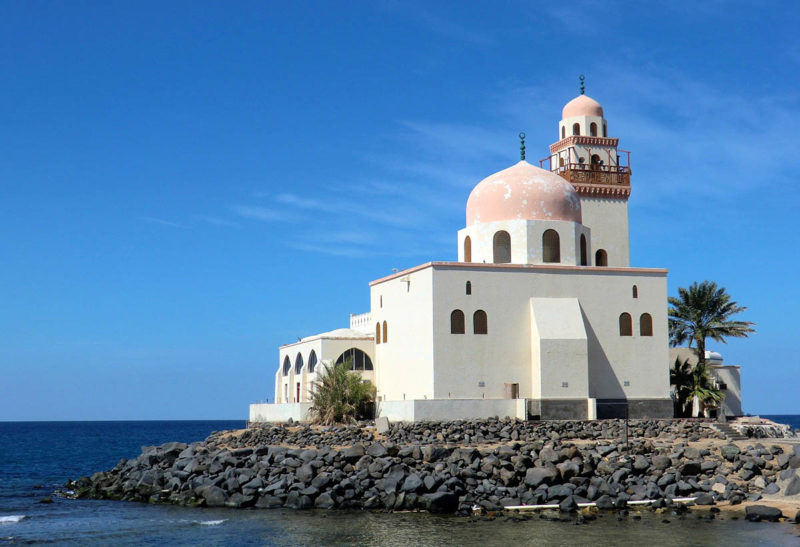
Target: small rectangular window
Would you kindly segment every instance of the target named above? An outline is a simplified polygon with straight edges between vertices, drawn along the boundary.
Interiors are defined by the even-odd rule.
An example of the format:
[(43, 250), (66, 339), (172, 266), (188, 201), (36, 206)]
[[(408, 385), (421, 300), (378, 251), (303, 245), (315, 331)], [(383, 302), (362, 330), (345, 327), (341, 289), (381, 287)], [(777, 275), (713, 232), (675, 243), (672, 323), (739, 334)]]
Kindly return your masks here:
[(569, 386), (568, 382), (562, 382), (562, 388), (568, 388)]
[(630, 381), (626, 381), (628, 380), (624, 381), (624, 387), (629, 387), (630, 385)]

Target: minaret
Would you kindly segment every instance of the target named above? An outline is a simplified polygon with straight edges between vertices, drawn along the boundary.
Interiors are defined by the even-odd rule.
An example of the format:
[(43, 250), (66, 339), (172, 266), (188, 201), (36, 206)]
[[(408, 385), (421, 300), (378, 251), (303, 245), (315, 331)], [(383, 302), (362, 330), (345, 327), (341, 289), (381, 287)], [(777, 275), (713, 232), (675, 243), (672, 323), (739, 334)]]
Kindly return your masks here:
[(630, 194), (630, 152), (617, 149), (619, 139), (609, 137), (607, 124), (602, 107), (599, 103), (585, 94), (584, 76), (580, 75), (580, 94), (564, 106), (559, 124), (559, 140), (550, 146), (550, 157), (540, 161), (540, 166), (547, 162), (551, 171), (558, 174), (571, 183), (580, 196), (583, 225), (591, 228), (591, 264), (595, 266), (628, 267), (630, 262), (627, 201)]

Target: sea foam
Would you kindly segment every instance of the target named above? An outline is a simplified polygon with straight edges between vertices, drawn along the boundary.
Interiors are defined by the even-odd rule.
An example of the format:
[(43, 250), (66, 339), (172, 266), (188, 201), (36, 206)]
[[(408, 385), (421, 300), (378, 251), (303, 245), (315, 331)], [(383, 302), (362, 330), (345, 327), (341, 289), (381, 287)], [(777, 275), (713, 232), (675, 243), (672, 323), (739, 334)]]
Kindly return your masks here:
[(222, 519), (220, 520), (196, 521), (198, 525), (209, 526), (214, 526), (219, 525), (225, 522), (228, 519)]
[(0, 525), (5, 524), (12, 524), (17, 523), (26, 518), (27, 518), (27, 515), (8, 515), (6, 516), (0, 516)]

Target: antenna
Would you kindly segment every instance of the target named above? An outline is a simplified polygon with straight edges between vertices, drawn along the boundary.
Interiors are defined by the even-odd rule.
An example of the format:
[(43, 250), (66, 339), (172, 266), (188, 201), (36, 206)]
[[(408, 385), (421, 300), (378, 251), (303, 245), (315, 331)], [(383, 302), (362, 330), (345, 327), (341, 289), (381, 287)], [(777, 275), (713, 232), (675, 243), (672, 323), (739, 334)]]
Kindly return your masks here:
[(525, 142), (526, 135), (523, 131), (519, 133), (520, 143), (520, 156), (522, 162), (526, 159)]

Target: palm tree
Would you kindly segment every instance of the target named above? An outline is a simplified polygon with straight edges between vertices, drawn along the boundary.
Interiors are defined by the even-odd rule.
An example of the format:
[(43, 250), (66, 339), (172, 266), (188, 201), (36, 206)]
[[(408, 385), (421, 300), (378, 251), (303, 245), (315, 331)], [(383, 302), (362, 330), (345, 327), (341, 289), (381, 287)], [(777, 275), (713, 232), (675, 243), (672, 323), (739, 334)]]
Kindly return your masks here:
[(315, 389), (310, 395), (312, 404), (310, 411), (313, 421), (326, 425), (336, 423), (351, 422), (364, 413), (366, 405), (374, 400), (375, 389), (369, 381), (362, 381), (359, 375), (351, 371), (351, 358), (340, 363), (332, 365), (323, 363), (322, 370), (319, 374)]
[(704, 281), (700, 283), (695, 282), (688, 288), (678, 288), (678, 297), (669, 297), (669, 327), (670, 345), (675, 346), (688, 342), (689, 348), (694, 342), (699, 365), (705, 365), (706, 338), (710, 338), (717, 342), (725, 343), (725, 338), (730, 337), (739, 338), (747, 336), (755, 331), (752, 327), (755, 323), (744, 321), (731, 321), (730, 317), (747, 309), (733, 301), (724, 288), (718, 287), (716, 283), (711, 281)]
[(681, 416), (686, 416), (685, 407), (686, 409), (686, 403), (690, 398), (689, 394), (694, 383), (692, 372), (692, 367), (688, 359), (681, 363), (680, 359), (676, 358), (675, 362), (670, 369), (670, 385), (674, 387), (673, 397), (674, 407), (674, 413), (676, 417)]
[(708, 367), (705, 362), (699, 362), (692, 371), (691, 376), (691, 385), (687, 395), (684, 405), (688, 405), (691, 400), (692, 404), (692, 416), (695, 417), (699, 416), (703, 407), (717, 407), (724, 397), (722, 391), (718, 389), (716, 383), (712, 378)]

